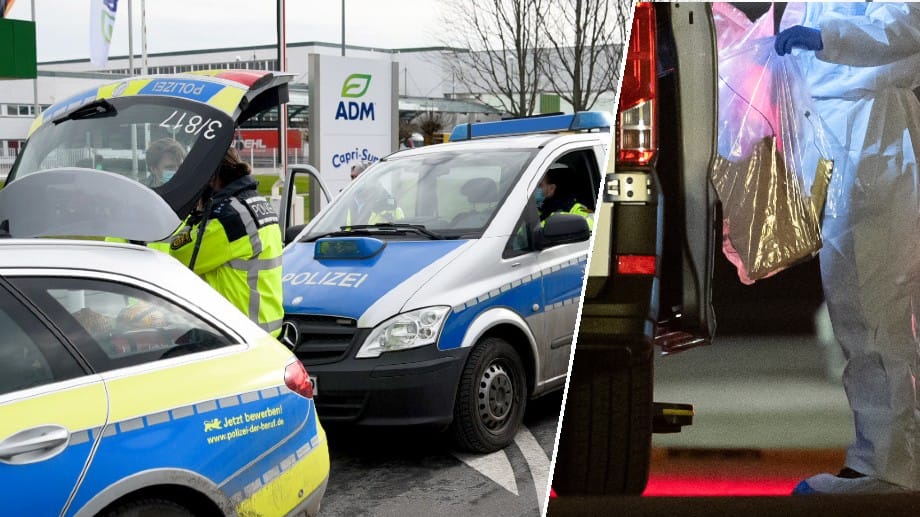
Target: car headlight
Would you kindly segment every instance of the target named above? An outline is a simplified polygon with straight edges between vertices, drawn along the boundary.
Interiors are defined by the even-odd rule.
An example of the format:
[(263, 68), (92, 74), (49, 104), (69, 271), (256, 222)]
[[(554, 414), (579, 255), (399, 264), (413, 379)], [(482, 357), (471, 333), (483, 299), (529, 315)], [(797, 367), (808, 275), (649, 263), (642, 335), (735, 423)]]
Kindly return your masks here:
[(420, 309), (395, 316), (375, 327), (358, 352), (355, 358), (369, 358), (378, 357), (385, 352), (404, 350), (436, 343), (449, 311), (450, 307), (437, 306)]

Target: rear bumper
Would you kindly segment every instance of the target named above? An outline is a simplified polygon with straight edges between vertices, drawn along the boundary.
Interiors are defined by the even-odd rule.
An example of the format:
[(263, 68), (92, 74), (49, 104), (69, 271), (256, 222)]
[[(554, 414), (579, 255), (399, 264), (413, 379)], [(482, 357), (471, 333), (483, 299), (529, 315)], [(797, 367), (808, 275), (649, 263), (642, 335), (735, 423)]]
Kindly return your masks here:
[(315, 489), (307, 498), (290, 512), (291, 513), (286, 514), (290, 517), (316, 517), (319, 513), (321, 505), (321, 501), (326, 489), (328, 481), (328, 475), (322, 482), (320, 486)]
[(314, 516), (318, 514), (322, 498), (325, 492), (330, 470), (330, 463), (327, 440), (324, 431), (320, 430), (314, 446), (304, 455), (299, 451), (296, 455), (301, 457), (292, 466), (275, 477), (247, 499), (241, 502), (236, 509), (238, 515), (303, 515)]

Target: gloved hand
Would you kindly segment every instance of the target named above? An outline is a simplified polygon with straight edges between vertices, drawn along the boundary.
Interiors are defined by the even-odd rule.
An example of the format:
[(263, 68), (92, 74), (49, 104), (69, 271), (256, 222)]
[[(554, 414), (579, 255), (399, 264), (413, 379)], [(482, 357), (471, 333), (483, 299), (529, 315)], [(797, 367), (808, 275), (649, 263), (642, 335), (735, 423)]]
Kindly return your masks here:
[(793, 48), (799, 48), (814, 51), (819, 51), (823, 49), (823, 43), (820, 30), (798, 25), (796, 25), (782, 31), (776, 36), (774, 48), (778, 55), (782, 56), (790, 53)]

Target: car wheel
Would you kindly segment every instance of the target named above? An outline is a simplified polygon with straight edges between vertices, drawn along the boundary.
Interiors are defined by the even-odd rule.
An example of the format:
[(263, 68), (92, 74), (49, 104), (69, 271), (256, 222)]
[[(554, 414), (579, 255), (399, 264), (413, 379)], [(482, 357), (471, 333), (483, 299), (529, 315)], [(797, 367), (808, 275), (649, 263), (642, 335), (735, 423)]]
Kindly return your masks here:
[(454, 441), (460, 448), (470, 451), (484, 453), (500, 450), (512, 442), (521, 424), (528, 395), (525, 370), (518, 354), (510, 344), (498, 337), (487, 337), (475, 345), (461, 375), (451, 428)]
[(195, 517), (195, 514), (182, 505), (172, 501), (164, 499), (140, 499), (120, 504), (102, 515), (106, 517)]
[(554, 490), (561, 495), (640, 494), (644, 491), (648, 478), (651, 448), (652, 418), (652, 354), (649, 345), (633, 349), (622, 346), (602, 350), (577, 348), (570, 379), (553, 480)]

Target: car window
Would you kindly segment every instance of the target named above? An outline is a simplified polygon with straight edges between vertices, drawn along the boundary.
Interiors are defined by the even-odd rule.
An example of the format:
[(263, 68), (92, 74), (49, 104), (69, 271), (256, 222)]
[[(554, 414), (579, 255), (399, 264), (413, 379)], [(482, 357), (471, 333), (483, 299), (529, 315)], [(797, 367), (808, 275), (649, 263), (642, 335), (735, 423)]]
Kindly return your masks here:
[(218, 348), (232, 344), (233, 340), (202, 318), (169, 300), (140, 289), (120, 283), (90, 279), (46, 277), (12, 279), (13, 283), (24, 292), (53, 319), (86, 358), (94, 370), (103, 371), (140, 364), (185, 354)]
[(507, 259), (525, 254), (535, 250), (533, 243), (533, 236), (534, 232), (539, 226), (539, 215), (537, 209), (537, 203), (535, 193), (532, 193), (529, 201), (517, 223), (509, 239), (503, 252), (503, 258)]
[(6, 291), (0, 289), (0, 395), (24, 389), (77, 377), (84, 373), (75, 360), (64, 347), (38, 319)]

